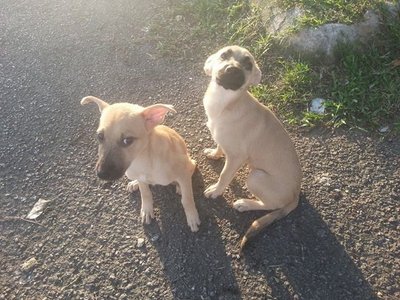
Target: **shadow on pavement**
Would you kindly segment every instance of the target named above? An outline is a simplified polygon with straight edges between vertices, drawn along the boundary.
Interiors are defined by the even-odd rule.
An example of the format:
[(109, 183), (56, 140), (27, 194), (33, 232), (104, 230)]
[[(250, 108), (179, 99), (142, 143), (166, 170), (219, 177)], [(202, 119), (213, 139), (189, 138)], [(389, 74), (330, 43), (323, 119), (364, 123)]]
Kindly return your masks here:
[[(168, 280), (173, 294), (174, 299), (242, 299), (238, 285), (231, 266), (231, 257), (227, 256), (224, 243), (221, 238), (220, 230), (214, 215), (209, 213), (208, 205), (202, 194), (204, 189), (203, 177), (197, 169), (193, 177), (194, 194), (197, 208), (202, 222), (199, 230), (196, 234), (191, 232), (186, 222), (186, 218), (180, 200), (180, 196), (175, 193), (175, 186), (165, 187), (157, 186), (153, 187), (153, 193), (155, 204), (160, 210), (160, 215), (158, 221), (152, 223), (158, 225), (145, 226), (145, 233), (150, 241), (155, 235), (161, 236), (158, 241), (153, 242), (153, 246), (157, 251), (162, 264), (164, 273)], [(159, 198), (169, 199), (168, 203), (159, 203)]]
[(244, 252), (244, 261), (252, 271), (261, 273), (272, 290), (272, 296), (281, 299), (289, 299), (296, 295), (301, 299), (377, 299), (370, 286), (353, 260), (339, 242), (318, 213), (307, 200), (306, 196), (302, 195), (298, 208), (286, 218), (272, 225), (252, 241), (248, 245)]

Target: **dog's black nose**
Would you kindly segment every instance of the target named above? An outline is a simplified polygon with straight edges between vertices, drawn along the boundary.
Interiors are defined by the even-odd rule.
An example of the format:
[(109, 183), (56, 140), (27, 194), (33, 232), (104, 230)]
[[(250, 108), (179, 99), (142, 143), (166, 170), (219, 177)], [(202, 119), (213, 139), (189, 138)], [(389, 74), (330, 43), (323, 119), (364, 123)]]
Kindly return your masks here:
[(116, 166), (108, 164), (101, 164), (103, 165), (98, 164), (95, 170), (98, 177), (103, 180), (111, 181), (116, 180), (123, 176), (124, 172), (124, 171)]
[(106, 171), (104, 170), (96, 170), (96, 173), (99, 178), (105, 180), (107, 180), (108, 176), (109, 177)]

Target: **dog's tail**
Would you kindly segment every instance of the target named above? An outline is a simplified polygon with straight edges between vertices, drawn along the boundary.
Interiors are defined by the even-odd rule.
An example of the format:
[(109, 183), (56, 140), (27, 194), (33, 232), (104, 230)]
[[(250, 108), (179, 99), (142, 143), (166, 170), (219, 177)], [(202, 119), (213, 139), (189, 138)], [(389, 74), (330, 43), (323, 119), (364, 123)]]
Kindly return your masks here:
[(241, 254), (244, 247), (250, 239), (257, 235), (260, 231), (274, 222), (286, 216), (297, 207), (298, 201), (290, 203), (282, 208), (273, 211), (255, 220), (246, 232), (240, 243), (240, 249), (239, 251)]

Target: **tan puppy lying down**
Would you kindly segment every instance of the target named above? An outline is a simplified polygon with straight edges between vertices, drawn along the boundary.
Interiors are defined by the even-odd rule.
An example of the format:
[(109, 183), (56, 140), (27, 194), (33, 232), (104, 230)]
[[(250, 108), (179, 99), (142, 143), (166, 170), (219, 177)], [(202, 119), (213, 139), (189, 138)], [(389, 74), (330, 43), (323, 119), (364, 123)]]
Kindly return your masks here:
[(193, 232), (197, 231), (200, 221), (194, 201), (192, 189), (192, 175), (195, 169), (195, 162), (189, 157), (185, 143), (181, 136), (169, 127), (161, 125), (167, 112), (176, 112), (171, 105), (157, 104), (144, 108), (138, 105), (126, 103), (118, 103), (110, 105), (102, 100), (89, 95), (81, 100), (82, 105), (92, 102), (97, 104), (101, 114), (97, 135), (99, 143), (99, 156), (96, 166), (97, 176), (105, 180), (115, 180), (125, 175), (132, 181), (128, 185), (128, 190), (133, 191), (139, 188), (142, 202), (141, 211), (142, 222), (149, 223), (154, 216), (153, 209), (153, 198), (148, 184), (166, 185), (173, 183), (177, 185), (177, 192), (182, 194), (182, 203), (189, 226)]
[(247, 90), (250, 85), (258, 84), (261, 79), (261, 72), (253, 57), (246, 49), (236, 46), (230, 46), (222, 49), (209, 57), (204, 66), (204, 70), (207, 75), (211, 76), (211, 80), (203, 100), (204, 107), (208, 118), (207, 124), (217, 145), (216, 149), (206, 149), (205, 154), (212, 159), (218, 159), (225, 155), (225, 164), (217, 183), (210, 186), (204, 191), (207, 197), (215, 198), (222, 194), (234, 177), (238, 169), (245, 163), (249, 165), (250, 173), (247, 179), (247, 188), (257, 199), (240, 199), (235, 201), (233, 205), (240, 212), (251, 210), (273, 210), (271, 212), (253, 222), (241, 242), (241, 250), (249, 238), (273, 222), (285, 216), (297, 207), (302, 174), (298, 158), (293, 143), (280, 122), (268, 108), (258, 102)]

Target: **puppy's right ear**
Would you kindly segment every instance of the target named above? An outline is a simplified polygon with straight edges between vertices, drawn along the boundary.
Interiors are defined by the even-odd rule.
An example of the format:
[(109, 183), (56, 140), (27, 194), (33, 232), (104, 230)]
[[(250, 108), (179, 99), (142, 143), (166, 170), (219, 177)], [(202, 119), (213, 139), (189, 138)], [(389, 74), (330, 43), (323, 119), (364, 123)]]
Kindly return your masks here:
[(82, 99), (80, 103), (83, 105), (93, 102), (97, 104), (99, 109), (100, 113), (102, 112), (104, 108), (106, 108), (109, 104), (102, 100), (93, 96), (87, 96)]
[(212, 65), (213, 65), (216, 54), (212, 54), (212, 55), (208, 57), (205, 63), (203, 68), (206, 75), (211, 76), (212, 74)]
[(176, 113), (176, 111), (173, 107), (172, 105), (164, 104), (157, 104), (146, 107), (142, 112), (142, 114), (144, 118), (146, 128), (149, 130), (153, 129), (154, 127), (160, 124), (164, 121), (165, 116), (168, 112), (172, 112)]

